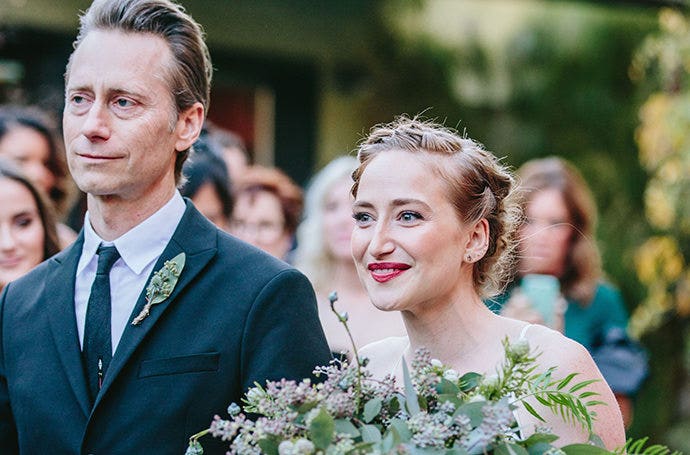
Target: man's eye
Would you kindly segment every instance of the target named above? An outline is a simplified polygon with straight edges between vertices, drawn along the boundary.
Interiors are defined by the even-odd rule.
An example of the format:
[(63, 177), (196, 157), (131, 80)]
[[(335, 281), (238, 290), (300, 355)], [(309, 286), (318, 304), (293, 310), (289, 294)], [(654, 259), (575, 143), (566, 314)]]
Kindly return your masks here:
[(133, 103), (131, 100), (124, 98), (119, 98), (114, 102), (116, 103), (118, 107), (125, 108), (130, 107), (134, 104)]
[(79, 95), (76, 95), (72, 97), (72, 103), (77, 104), (81, 104), (86, 101), (84, 97)]

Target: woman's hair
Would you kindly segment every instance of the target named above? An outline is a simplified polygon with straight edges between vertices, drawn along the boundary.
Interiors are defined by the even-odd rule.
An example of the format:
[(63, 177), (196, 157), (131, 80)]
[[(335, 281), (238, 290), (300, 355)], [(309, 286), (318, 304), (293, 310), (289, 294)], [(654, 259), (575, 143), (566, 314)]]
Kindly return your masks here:
[(0, 158), (0, 179), (8, 179), (17, 182), (26, 188), (32, 195), (37, 207), (41, 223), (44, 229), (44, 245), (43, 260), (47, 259), (60, 251), (55, 218), (51, 204), (47, 202), (41, 191), (23, 175), (20, 169), (13, 163)]
[(523, 207), (527, 207), (534, 195), (543, 190), (554, 189), (559, 191), (569, 214), (569, 220), (574, 230), (566, 257), (564, 274), (560, 277), (561, 286), (565, 295), (586, 306), (592, 300), (597, 283), (602, 274), (600, 254), (594, 239), (597, 217), (596, 205), (592, 194), (586, 182), (578, 170), (568, 161), (555, 157), (530, 160), (521, 166), (517, 172), (522, 188), (521, 194)]
[(342, 156), (333, 160), (313, 176), (306, 189), (304, 218), (297, 231), (297, 249), (295, 253), (295, 266), (303, 272), (311, 281), (317, 291), (323, 289), (330, 284), (328, 280), (332, 280), (335, 260), (327, 247), (324, 234), (324, 213), (328, 195), (333, 185), (346, 178), (350, 181), (352, 173), (357, 166), (357, 158), (350, 156)]
[(46, 141), (49, 147), (49, 154), (46, 167), (55, 177), (55, 185), (49, 191), (47, 195), (53, 203), (59, 213), (66, 209), (70, 192), (70, 180), (67, 169), (62, 141), (58, 136), (56, 124), (47, 113), (35, 107), (6, 106), (0, 108), (0, 141), (8, 133), (14, 129), (19, 127), (31, 129), (41, 135)]
[[(178, 114), (187, 110), (196, 102), (200, 102), (204, 107), (205, 113), (208, 112), (210, 100), (210, 85), (212, 77), (212, 68), (210, 54), (206, 45), (202, 28), (185, 10), (181, 5), (169, 0), (95, 0), (88, 9), (80, 18), (80, 25), (78, 35), (73, 45), (76, 51), (89, 33), (94, 30), (112, 30), (127, 33), (151, 34), (159, 37), (167, 43), (172, 55), (172, 64), (168, 69), (168, 81)], [(175, 178), (177, 183), (181, 183), (183, 165), (189, 154), (189, 149), (177, 152), (175, 166)], [(73, 53), (68, 62), (66, 73), (66, 79), (69, 75)]]
[(402, 116), (391, 123), (375, 126), (369, 135), (358, 147), (359, 166), (353, 174), (354, 182), (352, 193), (356, 197), (360, 179), (366, 167), (376, 155), (387, 150), (404, 151), (429, 157), (433, 170), (446, 185), (448, 198), (454, 207), (459, 220), (465, 223), (472, 223), (486, 218), (489, 226), (489, 244), (485, 255), (473, 265), (473, 279), (475, 288), (484, 298), (501, 292), (512, 276), (518, 225), (521, 219), (521, 211), (516, 196), (514, 178), (505, 166), (492, 154), (484, 149), (482, 145), (456, 131), (433, 122)]
[(193, 198), (196, 194), (206, 183), (210, 183), (214, 189), (221, 203), (224, 217), (229, 218), (232, 212), (234, 202), (231, 193), (231, 184), (227, 168), (222, 158), (214, 151), (206, 136), (201, 136), (195, 143), (193, 147), (194, 151), (190, 159), (186, 161), (183, 167), (184, 182), (180, 188), (182, 196)]
[(248, 168), (244, 173), (241, 180), (237, 184), (235, 192), (235, 201), (242, 195), (248, 195), (252, 198), (259, 193), (263, 192), (267, 192), (276, 196), (280, 202), (285, 222), (285, 231), (292, 235), (295, 233), (301, 217), (303, 206), (303, 193), (300, 187), (294, 183), (292, 179), (283, 172), (275, 168), (269, 168), (257, 165)]

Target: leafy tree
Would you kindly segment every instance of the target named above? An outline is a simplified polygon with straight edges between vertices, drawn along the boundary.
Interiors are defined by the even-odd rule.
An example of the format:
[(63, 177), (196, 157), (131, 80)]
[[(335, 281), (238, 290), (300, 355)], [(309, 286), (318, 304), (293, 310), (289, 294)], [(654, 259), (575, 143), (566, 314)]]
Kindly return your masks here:
[[(643, 89), (651, 92), (640, 110), (640, 124), (636, 133), (640, 163), (651, 175), (644, 194), (646, 218), (655, 231), (638, 249), (635, 258), (637, 275), (648, 291), (644, 300), (636, 309), (631, 320), (631, 327), (638, 334), (649, 333), (662, 327), (671, 339), (672, 353), (657, 353), (665, 358), (664, 375), (675, 380), (670, 385), (675, 390), (688, 390), (687, 373), (678, 357), (684, 353), (686, 371), (688, 364), (688, 341), (688, 323), (690, 319), (690, 266), (690, 166), (690, 20), (678, 11), (664, 8), (659, 15), (660, 30), (646, 39), (633, 60), (631, 74), (640, 84)], [(670, 441), (680, 449), (690, 450), (690, 442), (686, 436), (680, 440)], [(672, 412), (681, 411), (674, 418), (688, 418), (688, 409), (675, 410), (671, 405)]]

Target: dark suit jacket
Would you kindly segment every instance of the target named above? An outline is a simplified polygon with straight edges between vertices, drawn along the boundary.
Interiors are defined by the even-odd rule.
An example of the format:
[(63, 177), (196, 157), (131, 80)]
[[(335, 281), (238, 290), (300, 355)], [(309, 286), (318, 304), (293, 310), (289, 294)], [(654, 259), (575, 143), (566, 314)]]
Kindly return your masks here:
[[(138, 326), (126, 326), (93, 409), (89, 409), (86, 384), (81, 363), (74, 307), (75, 270), (81, 253), (83, 234), (74, 245), (38, 266), (35, 270), (8, 286), (0, 298), (0, 454), (184, 454), (189, 436), (209, 426), (214, 414), (227, 417), (226, 410), (231, 401), (240, 404), (241, 395), (256, 381), (263, 384), (266, 379), (309, 377), (315, 365), (328, 363), (330, 355), (318, 318), (314, 293), (306, 278), (286, 264), (216, 229), (189, 202), (179, 227), (154, 268), (157, 272), (164, 262), (185, 251), (186, 265), (170, 298), (152, 307), (150, 316)], [(211, 447), (227, 449), (227, 444), (211, 438), (202, 439), (207, 453), (219, 453)], [(138, 314), (145, 303), (143, 291), (131, 316)]]

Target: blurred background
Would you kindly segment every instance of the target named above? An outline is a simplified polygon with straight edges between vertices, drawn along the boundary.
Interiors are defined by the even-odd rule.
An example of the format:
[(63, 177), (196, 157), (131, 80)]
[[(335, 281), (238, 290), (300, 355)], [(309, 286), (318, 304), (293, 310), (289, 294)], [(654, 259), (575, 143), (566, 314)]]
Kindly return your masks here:
[[(180, 1), (205, 28), (215, 70), (209, 119), (241, 135), (255, 163), (279, 167), (302, 185), (316, 170), (336, 156), (349, 153), (374, 123), (391, 121), (394, 115), (423, 113), (467, 133), (515, 168), (530, 158), (559, 154), (577, 165), (594, 191), (600, 215), (597, 237), (609, 279), (622, 289), (631, 316), (630, 329), (650, 351), (651, 375), (636, 399), (636, 410), (629, 437), (648, 435), (653, 440), (690, 453), (690, 332), (690, 190), (690, 27), (683, 1), (404, 0), (185, 0)], [(87, 9), (89, 0), (0, 0), (0, 103), (33, 103), (60, 115), (63, 104), (63, 72), (77, 28), (77, 11)]]

